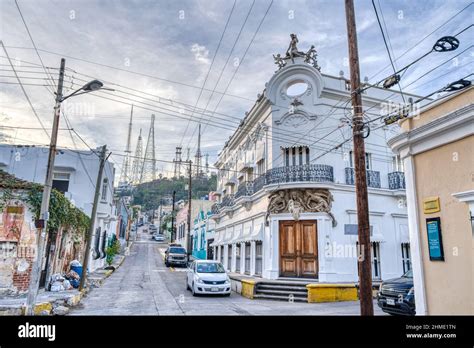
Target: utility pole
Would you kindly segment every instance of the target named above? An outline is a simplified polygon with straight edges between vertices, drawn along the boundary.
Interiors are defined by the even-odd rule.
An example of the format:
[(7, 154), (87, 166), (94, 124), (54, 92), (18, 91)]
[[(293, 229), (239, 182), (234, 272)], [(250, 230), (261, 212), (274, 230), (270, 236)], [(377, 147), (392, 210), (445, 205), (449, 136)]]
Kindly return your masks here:
[(159, 218), (159, 233), (162, 234), (163, 234), (162, 231), (162, 226), (161, 228), (162, 220), (162, 203), (163, 205), (162, 199), (160, 199), (160, 203)]
[(36, 220), (36, 227), (38, 230), (37, 257), (33, 264), (27, 300), (26, 311), (27, 315), (33, 315), (38, 292), (41, 273), (42, 263), (44, 253), (47, 231), (47, 221), (49, 217), (49, 205), (53, 179), (53, 171), (56, 153), (57, 140), (60, 114), (60, 109), (63, 98), (63, 86), (65, 66), (65, 60), (63, 57), (61, 61), (59, 74), (58, 85), (55, 102), (54, 112), (53, 127), (51, 135), (49, 153), (46, 176), (42, 196), (40, 215), (38, 220)]
[(175, 197), (176, 191), (173, 191), (172, 198), (172, 211), (171, 218), (172, 216), (171, 225), (171, 236), (170, 241), (173, 242), (175, 241), (175, 230), (174, 226), (175, 214)]
[(84, 255), (83, 268), (79, 288), (80, 291), (84, 288), (86, 280), (87, 270), (89, 260), (91, 245), (92, 238), (94, 234), (95, 222), (97, 211), (102, 180), (103, 171), (105, 164), (106, 160), (106, 145), (103, 145), (100, 154), (100, 161), (95, 190), (91, 220), (88, 233), (86, 237), (86, 247)]
[(188, 257), (191, 255), (191, 250), (192, 246), (191, 241), (191, 220), (192, 192), (192, 162), (190, 159), (189, 164), (189, 172), (188, 193), (188, 202), (187, 229), (187, 246), (186, 246)]
[(355, 180), (357, 207), (358, 231), (358, 237), (360, 252), (358, 260), (360, 299), (361, 315), (366, 316), (373, 316), (372, 280), (369, 211), (368, 203), (367, 180), (365, 157), (365, 147), (363, 133), (364, 124), (363, 120), (362, 101), (360, 89), (360, 77), (358, 51), (355, 17), (354, 6), (353, 0), (345, 0), (346, 19), (347, 25), (349, 55), (350, 73), (351, 95), (353, 110), (353, 148), (355, 168)]

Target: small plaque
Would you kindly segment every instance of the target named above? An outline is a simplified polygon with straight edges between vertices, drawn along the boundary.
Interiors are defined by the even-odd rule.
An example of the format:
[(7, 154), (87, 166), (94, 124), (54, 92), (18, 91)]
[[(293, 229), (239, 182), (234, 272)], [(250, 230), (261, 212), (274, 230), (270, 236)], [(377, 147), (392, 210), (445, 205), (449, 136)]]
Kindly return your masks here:
[(424, 213), (426, 214), (430, 214), (438, 212), (440, 212), (440, 204), (439, 197), (428, 197), (423, 200), (423, 205)]

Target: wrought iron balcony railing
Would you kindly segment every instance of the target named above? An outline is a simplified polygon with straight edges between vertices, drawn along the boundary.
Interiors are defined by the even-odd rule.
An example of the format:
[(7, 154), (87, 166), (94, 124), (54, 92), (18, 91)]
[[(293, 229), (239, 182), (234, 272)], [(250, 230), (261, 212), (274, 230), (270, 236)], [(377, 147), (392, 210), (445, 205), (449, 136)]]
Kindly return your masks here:
[(211, 207), (211, 209), (212, 215), (216, 215), (220, 213), (221, 208), (221, 204), (219, 203), (214, 203)]
[(224, 196), (221, 203), (221, 207), (226, 207), (235, 205), (234, 204), (234, 196), (233, 194), (229, 194), (229, 195)]
[(396, 172), (388, 173), (389, 190), (390, 189), (394, 190), (399, 189), (405, 189), (405, 177), (404, 172), (400, 172), (398, 171)]
[(250, 196), (253, 194), (254, 186), (252, 181), (246, 181), (239, 184), (237, 191), (235, 195), (235, 199), (236, 199), (243, 196)]
[[(377, 188), (381, 188), (380, 176), (380, 172), (376, 171), (368, 170), (366, 171), (367, 175), (367, 185), (368, 187)], [(346, 184), (350, 185), (354, 185), (355, 183), (355, 173), (354, 168), (348, 168), (345, 168), (345, 178)]]
[(303, 182), (334, 182), (333, 167), (328, 165), (316, 164), (304, 165), (280, 167), (270, 169), (266, 174), (266, 185), (280, 183)]
[(259, 175), (253, 182), (253, 193), (255, 193), (259, 191), (264, 187), (266, 180), (266, 174), (262, 174), (264, 175)]

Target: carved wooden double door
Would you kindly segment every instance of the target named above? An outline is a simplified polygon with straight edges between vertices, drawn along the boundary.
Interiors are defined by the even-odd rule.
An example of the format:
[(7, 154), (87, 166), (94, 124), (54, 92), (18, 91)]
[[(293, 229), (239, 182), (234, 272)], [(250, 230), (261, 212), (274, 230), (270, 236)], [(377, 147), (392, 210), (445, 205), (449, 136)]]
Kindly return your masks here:
[(280, 221), (279, 230), (280, 276), (286, 277), (318, 278), (318, 261), (317, 238), (317, 222), (312, 220), (306, 221)]

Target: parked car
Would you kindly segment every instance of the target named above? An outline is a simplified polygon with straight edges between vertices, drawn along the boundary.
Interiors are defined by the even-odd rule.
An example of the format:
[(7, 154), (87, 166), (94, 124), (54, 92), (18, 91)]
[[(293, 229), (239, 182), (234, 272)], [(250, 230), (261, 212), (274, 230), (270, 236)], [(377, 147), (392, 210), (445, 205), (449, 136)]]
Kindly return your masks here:
[(379, 307), (385, 312), (390, 314), (411, 315), (416, 315), (415, 306), (415, 302), (412, 270), (410, 270), (401, 277), (387, 280), (381, 283), (377, 296), (377, 302)]
[(177, 265), (186, 266), (188, 261), (187, 258), (187, 253), (185, 248), (179, 245), (180, 246), (173, 245), (171, 245), (166, 249), (165, 254), (165, 264), (168, 268), (171, 265)]
[(205, 260), (196, 260), (191, 262), (187, 271), (186, 286), (187, 290), (190, 290), (195, 297), (198, 294), (221, 294), (227, 296), (231, 295), (231, 282), (223, 266), (219, 261)]
[(165, 239), (164, 235), (156, 233), (153, 235), (153, 239), (158, 242), (164, 242), (165, 240)]

